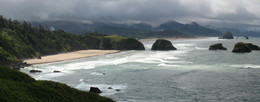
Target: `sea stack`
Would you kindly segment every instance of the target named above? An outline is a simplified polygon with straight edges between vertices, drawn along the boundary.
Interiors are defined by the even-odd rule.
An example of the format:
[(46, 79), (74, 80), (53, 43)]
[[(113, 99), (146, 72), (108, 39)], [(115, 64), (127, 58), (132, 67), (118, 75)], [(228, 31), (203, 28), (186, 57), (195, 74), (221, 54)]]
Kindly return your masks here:
[(247, 46), (246, 44), (242, 42), (237, 42), (239, 43), (236, 43), (233, 50), (231, 51), (234, 53), (247, 53), (252, 52)]
[(260, 48), (258, 46), (251, 43), (243, 43), (251, 50), (260, 50)]
[(224, 46), (220, 43), (216, 43), (218, 44), (214, 44), (209, 47), (209, 50), (227, 50), (227, 48), (223, 47)]
[(52, 72), (56, 73), (60, 73), (62, 71), (55, 70)]
[(218, 38), (220, 39), (234, 39), (234, 38), (231, 32), (225, 32), (227, 33), (223, 34), (224, 35)]
[(155, 43), (153, 45), (151, 50), (177, 50), (172, 44), (169, 40), (161, 39), (157, 39)]
[(90, 87), (90, 91), (89, 92), (97, 93), (98, 94), (103, 92), (99, 89), (100, 88), (95, 87)]
[(118, 48), (116, 49), (123, 50), (145, 50), (145, 48), (143, 44), (139, 41), (133, 38), (129, 38), (122, 40), (121, 44), (122, 42), (122, 46), (121, 46)]

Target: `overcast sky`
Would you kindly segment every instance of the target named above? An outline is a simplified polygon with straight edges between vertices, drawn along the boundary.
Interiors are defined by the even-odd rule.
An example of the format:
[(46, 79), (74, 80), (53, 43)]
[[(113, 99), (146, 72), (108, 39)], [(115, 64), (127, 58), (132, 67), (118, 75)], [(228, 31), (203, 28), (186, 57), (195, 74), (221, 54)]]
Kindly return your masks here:
[(119, 22), (134, 23), (142, 22), (154, 24), (159, 24), (164, 22), (173, 20), (178, 21), (184, 23), (188, 23), (194, 21), (205, 25), (210, 24), (214, 25), (230, 23), (228, 24), (246, 24), (252, 26), (256, 26), (256, 29), (260, 24), (260, 0), (0, 0), (0, 15), (9, 18), (21, 20), (31, 20), (35, 21), (42, 20), (55, 20), (90, 21)]

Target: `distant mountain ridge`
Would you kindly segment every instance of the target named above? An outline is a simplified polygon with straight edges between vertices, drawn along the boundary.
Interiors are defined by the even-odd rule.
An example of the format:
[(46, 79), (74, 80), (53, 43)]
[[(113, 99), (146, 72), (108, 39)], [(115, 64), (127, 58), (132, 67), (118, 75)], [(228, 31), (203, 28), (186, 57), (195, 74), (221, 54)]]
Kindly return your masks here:
[(236, 36), (247, 36), (260, 37), (260, 31), (246, 31), (234, 28), (218, 28), (219, 31), (223, 32), (227, 32), (228, 31), (233, 33), (235, 37)]
[(96, 22), (92, 23), (85, 23), (69, 21), (46, 21), (44, 22), (32, 22), (33, 27), (34, 26), (38, 26), (40, 24), (44, 26), (44, 27), (48, 27), (52, 26), (57, 29), (61, 29), (68, 32), (75, 34), (83, 34), (86, 32), (90, 32), (101, 33), (111, 35), (116, 34), (121, 36), (134, 37), (140, 38), (155, 37), (182, 37), (201, 36), (219, 36), (221, 33), (217, 30), (209, 28), (202, 26), (195, 22), (193, 22), (190, 24), (184, 24), (174, 21), (164, 23), (156, 27), (154, 27), (151, 25), (143, 23), (133, 24), (127, 24), (107, 23)]
[(187, 34), (195, 36), (219, 36), (220, 32), (214, 29), (207, 28), (202, 26), (195, 22), (193, 22), (190, 24), (182, 24), (174, 21), (172, 22), (167, 22), (160, 25), (159, 28), (166, 30), (166, 29), (169, 30), (176, 30), (181, 32)]

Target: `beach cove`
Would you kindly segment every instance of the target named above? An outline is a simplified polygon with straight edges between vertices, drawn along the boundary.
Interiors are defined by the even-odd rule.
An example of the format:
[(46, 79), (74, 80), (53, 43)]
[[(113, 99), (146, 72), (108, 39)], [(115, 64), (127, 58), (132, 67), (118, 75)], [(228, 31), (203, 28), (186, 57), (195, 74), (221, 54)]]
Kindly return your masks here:
[(76, 51), (72, 52), (64, 53), (54, 55), (42, 56), (41, 59), (27, 59), (23, 61), (27, 63), (28, 64), (39, 64), (46, 63), (57, 62), (61, 61), (70, 60), (82, 58), (97, 56), (109, 54), (121, 52), (118, 50), (79, 50), (81, 51)]
[[(260, 46), (259, 38), (250, 38), (250, 40), (240, 39), (226, 40), (214, 37), (210, 38), (192, 39), (174, 40), (170, 40), (172, 43), (178, 50), (174, 51), (151, 51), (151, 47), (155, 40), (147, 40), (142, 42), (147, 50), (137, 51), (134, 50), (117, 53), (91, 57), (57, 62), (40, 64), (36, 64), (32, 66), (20, 70), (26, 73), (38, 80), (49, 80), (61, 82), (80, 90), (89, 91), (89, 87), (97, 87), (104, 92), (99, 95), (108, 97), (120, 102), (157, 102), (190, 101), (239, 101), (243, 100), (252, 101), (259, 101), (260, 67), (259, 63), (260, 53), (259, 51), (253, 51), (252, 53), (238, 54), (231, 52), (234, 46), (238, 42), (252, 43)], [(208, 51), (209, 46), (216, 43), (221, 43), (229, 50), (221, 51)], [(42, 73), (30, 73), (30, 69), (42, 70)], [(53, 73), (53, 70), (57, 70), (62, 71), (59, 73)]]

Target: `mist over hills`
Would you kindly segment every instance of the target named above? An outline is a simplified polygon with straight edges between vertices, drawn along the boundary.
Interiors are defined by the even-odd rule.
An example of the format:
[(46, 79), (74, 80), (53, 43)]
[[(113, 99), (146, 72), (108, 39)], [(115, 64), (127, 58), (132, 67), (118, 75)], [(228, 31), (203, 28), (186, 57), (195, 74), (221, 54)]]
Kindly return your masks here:
[[(188, 27), (184, 29), (181, 28), (173, 29), (175, 33), (180, 33), (188, 35), (198, 35), (197, 33), (206, 32), (200, 27), (201, 32), (194, 31), (195, 34), (190, 34), (190, 31), (182, 31), (187, 29), (189, 27), (184, 25), (194, 21), (205, 27), (217, 30), (224, 33), (229, 29), (236, 29), (231, 31), (236, 35), (236, 30), (239, 30), (238, 34), (253, 36), (260, 36), (260, 12), (258, 11), (260, 8), (260, 0), (162, 0), (164, 1), (158, 0), (66, 0), (66, 3), (62, 0), (37, 0), (32, 2), (31, 0), (0, 0), (0, 14), (7, 18), (16, 19), (19, 21), (35, 21), (43, 24), (48, 22), (52, 27), (52, 25), (57, 29), (61, 28), (67, 31), (78, 34), (90, 31), (92, 32), (119, 33), (127, 33), (125, 34), (133, 33), (132, 29), (128, 28), (128, 23), (135, 23), (141, 22), (153, 25), (152, 30), (158, 31), (160, 24), (169, 21), (174, 21), (181, 22), (183, 26)], [(139, 29), (134, 33), (139, 35), (143, 33), (147, 34), (147, 30), (151, 33), (151, 29)], [(208, 34), (198, 34), (201, 35), (213, 35), (210, 33)], [(149, 25), (144, 24), (144, 27), (149, 27)], [(116, 30), (111, 31), (115, 26)], [(107, 22), (106, 24), (99, 22)], [(169, 31), (162, 33), (169, 33)], [(126, 25), (121, 23), (127, 23)], [(159, 25), (155, 27), (154, 25)], [(86, 23), (79, 23), (84, 22)]]
[(256, 37), (260, 37), (260, 31), (256, 30), (244, 30), (236, 28), (231, 28), (225, 27), (227, 28), (223, 27), (221, 28), (216, 28), (216, 30), (223, 32), (227, 32), (228, 31), (233, 33), (231, 34), (234, 34), (236, 36), (249, 36)]
[(33, 27), (34, 26), (38, 26), (40, 24), (45, 27), (47, 28), (52, 26), (56, 29), (61, 29), (70, 33), (77, 34), (83, 34), (87, 32), (91, 32), (100, 33), (111, 35), (115, 34), (123, 36), (128, 36), (140, 38), (155, 37), (182, 37), (201, 36), (217, 36), (221, 35), (221, 32), (217, 30), (209, 28), (202, 26), (195, 22), (193, 22), (189, 24), (183, 24), (175, 21), (171, 21), (161, 24), (160, 25), (155, 27), (149, 24), (142, 23), (130, 24), (109, 23), (96, 22), (88, 23), (77, 22), (69, 21), (45, 21), (43, 22), (32, 22)]

